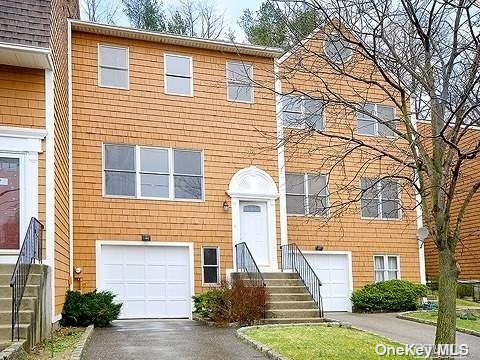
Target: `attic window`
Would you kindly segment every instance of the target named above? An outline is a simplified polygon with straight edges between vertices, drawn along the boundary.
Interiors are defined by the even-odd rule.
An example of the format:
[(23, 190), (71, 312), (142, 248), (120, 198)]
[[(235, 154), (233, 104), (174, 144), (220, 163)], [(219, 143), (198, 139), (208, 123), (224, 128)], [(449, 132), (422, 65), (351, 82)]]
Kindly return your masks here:
[(327, 35), (324, 44), (324, 51), (326, 56), (333, 62), (337, 64), (343, 64), (347, 62), (351, 57), (353, 52), (348, 42), (338, 33), (338, 32), (334, 31)]

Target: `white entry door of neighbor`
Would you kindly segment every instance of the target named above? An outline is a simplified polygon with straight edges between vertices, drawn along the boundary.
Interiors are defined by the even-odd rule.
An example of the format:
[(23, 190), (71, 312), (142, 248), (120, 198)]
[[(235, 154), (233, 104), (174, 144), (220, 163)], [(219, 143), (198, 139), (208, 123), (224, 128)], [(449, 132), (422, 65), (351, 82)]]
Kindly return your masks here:
[(191, 316), (191, 298), (190, 257), (188, 247), (178, 246), (105, 245), (101, 245), (101, 274), (99, 288), (103, 290), (108, 290), (117, 295), (116, 301), (123, 303), (120, 318), (186, 318)]
[(255, 261), (259, 267), (266, 267), (270, 266), (269, 238), (268, 233), (268, 226), (267, 207), (265, 202), (246, 202), (240, 201), (240, 242), (245, 242), (247, 245)]
[(351, 311), (350, 292), (351, 287), (350, 282), (349, 269), (350, 265), (348, 255), (344, 254), (331, 254), (319, 252), (317, 253), (304, 253), (305, 257), (319, 278), (322, 283), (321, 290), (322, 300), (324, 311)]

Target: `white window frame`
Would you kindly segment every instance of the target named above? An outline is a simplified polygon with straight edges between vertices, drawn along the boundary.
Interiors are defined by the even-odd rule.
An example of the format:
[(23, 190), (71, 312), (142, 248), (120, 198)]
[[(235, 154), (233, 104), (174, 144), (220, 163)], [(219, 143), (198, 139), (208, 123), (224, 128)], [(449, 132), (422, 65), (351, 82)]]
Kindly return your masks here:
[(281, 106), (282, 109), (281, 114), (282, 125), (284, 128), (301, 129), (305, 129), (309, 128), (305, 120), (305, 116), (306, 114), (304, 102), (306, 100), (316, 100), (322, 103), (322, 122), (323, 126), (322, 129), (316, 129), (314, 130), (325, 131), (326, 129), (326, 123), (325, 106), (324, 102), (320, 99), (313, 98), (307, 97), (303, 95), (295, 95), (291, 94), (289, 95), (282, 95), (285, 97), (293, 97), (300, 98), (300, 106), (302, 119), (302, 123), (298, 125), (287, 125), (285, 121), (283, 116), (284, 112), (284, 106), (282, 103)]
[[(400, 255), (384, 254), (375, 254), (373, 257), (373, 267), (374, 273), (373, 271), (374, 281), (375, 283), (382, 282), (382, 281), (377, 281), (376, 278), (376, 272), (379, 271), (383, 271), (384, 278), (383, 282), (384, 281), (388, 281), (388, 272), (390, 271), (394, 271), (388, 268), (388, 258), (391, 257), (395, 257), (397, 262), (397, 270), (396, 268), (397, 275), (397, 279), (401, 281)], [(375, 258), (378, 257), (383, 257), (384, 265), (385, 269), (376, 269), (375, 264)]]
[[(220, 248), (217, 246), (212, 246), (202, 246), (201, 251), (201, 262), (202, 282), (202, 286), (205, 287), (215, 287), (219, 286), (221, 282), (220, 275), (221, 274), (220, 267)], [(204, 262), (204, 250), (207, 249), (216, 249), (217, 253), (217, 264), (216, 266), (212, 265), (205, 265)], [(215, 283), (209, 283), (205, 282), (204, 273), (204, 268), (207, 267), (216, 267), (217, 269), (217, 282)]]
[[(194, 84), (193, 63), (193, 57), (191, 56), (181, 54), (171, 53), (164, 53), (164, 62), (163, 66), (164, 70), (164, 94), (169, 95), (189, 97), (193, 97), (194, 92), (193, 88)], [(167, 77), (169, 76), (180, 77), (177, 75), (168, 74), (167, 69), (167, 57), (172, 57), (183, 58), (188, 59), (190, 64), (190, 93), (188, 94), (179, 93), (173, 92), (168, 90), (167, 85)], [(188, 78), (183, 76), (180, 78)]]
[[(183, 202), (205, 202), (205, 183), (204, 160), (204, 154), (203, 150), (179, 148), (174, 148), (158, 147), (124, 144), (112, 143), (102, 143), (102, 196), (106, 198), (122, 198), (148, 200), (163, 200)], [(114, 195), (106, 194), (105, 169), (105, 145), (118, 145), (133, 146), (135, 149), (135, 180), (136, 182), (135, 187), (136, 193), (134, 196), (122, 195)], [(168, 152), (169, 171), (168, 175), (169, 193), (169, 197), (161, 197), (141, 196), (141, 173), (151, 173), (149, 172), (141, 172), (140, 151), (143, 148), (148, 149), (167, 150)], [(201, 156), (201, 165), (202, 179), (201, 183), (202, 189), (202, 197), (199, 199), (189, 199), (175, 198), (174, 185), (174, 175), (182, 175), (180, 174), (174, 174), (174, 150), (195, 152), (199, 152)]]
[[(302, 217), (306, 216), (311, 217), (328, 218), (330, 215), (330, 197), (329, 188), (328, 183), (329, 185), (329, 179), (328, 175), (323, 174), (301, 173), (290, 172), (286, 172), (284, 176), (291, 175), (303, 175), (304, 187), (304, 195), (303, 193), (305, 213), (303, 214), (291, 214), (287, 212), (287, 216)], [(309, 192), (308, 177), (309, 175), (316, 176), (321, 176), (325, 177), (326, 183), (326, 207), (327, 207), (326, 211), (326, 215), (316, 214), (309, 214)], [(299, 196), (300, 194), (287, 193), (285, 189), (285, 195), (295, 195)]]
[[(117, 89), (126, 90), (130, 90), (130, 73), (129, 50), (129, 46), (124, 46), (111, 44), (101, 43), (97, 43), (97, 65), (98, 63), (97, 70), (97, 81), (99, 87)], [(127, 65), (126, 69), (118, 67), (101, 66), (101, 62), (100, 49), (102, 47), (106, 47), (118, 49), (126, 50)], [(127, 86), (125, 87), (107, 85), (103, 85), (101, 81), (101, 68), (109, 68), (119, 70), (126, 70), (127, 74)]]
[[(254, 76), (254, 67), (253, 63), (249, 62), (231, 60), (227, 60), (226, 63), (226, 93), (227, 101), (231, 102), (240, 103), (253, 104), (254, 102), (255, 97)], [(229, 67), (229, 64), (234, 64), (241, 65), (243, 68), (245, 65), (249, 65), (251, 70), (250, 72), (251, 88), (252, 89), (251, 93), (251, 97), (250, 101), (241, 100), (237, 99), (230, 99), (229, 97), (229, 93), (228, 88), (230, 83), (235, 84), (240, 84), (237, 82), (230, 82), (229, 77), (228, 71)]]
[[(392, 139), (398, 137), (394, 132), (392, 136), (383, 135), (379, 134), (379, 122), (377, 118), (378, 116), (378, 106), (387, 106), (393, 108), (393, 117), (392, 121), (396, 119), (396, 110), (395, 106), (387, 104), (370, 103), (366, 103), (363, 105), (371, 105), (374, 107), (373, 114), (375, 117), (371, 118), (374, 123), (374, 134), (368, 134), (360, 133), (358, 123), (359, 119), (366, 120), (370, 116), (358, 110), (357, 109), (356, 115), (356, 119), (357, 123), (356, 125), (357, 133), (362, 136), (388, 138)], [(360, 104), (359, 107), (363, 107)]]
[[(381, 181), (377, 181), (375, 185), (379, 194), (378, 215), (380, 216), (376, 217), (372, 217), (364, 216), (363, 214), (361, 202), (364, 194), (363, 189), (360, 199), (360, 211), (361, 219), (368, 220), (396, 221), (401, 221), (403, 216), (402, 208), (401, 205), (402, 201), (401, 196), (401, 187), (399, 181), (391, 178), (391, 181), (396, 181), (398, 188), (398, 199), (397, 199), (399, 206), (398, 212), (399, 216), (396, 218), (387, 218), (383, 217), (382, 204), (382, 197), (381, 188), (383, 180)], [(374, 178), (370, 178), (366, 177), (365, 179), (376, 181)], [(361, 188), (361, 183), (362, 177), (360, 180), (360, 190)]]

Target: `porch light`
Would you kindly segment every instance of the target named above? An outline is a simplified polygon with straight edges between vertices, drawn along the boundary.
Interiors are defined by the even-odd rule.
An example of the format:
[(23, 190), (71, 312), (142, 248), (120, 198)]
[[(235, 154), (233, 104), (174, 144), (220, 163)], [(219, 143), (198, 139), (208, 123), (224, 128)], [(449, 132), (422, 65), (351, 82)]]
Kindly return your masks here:
[(227, 201), (226, 199), (223, 203), (223, 209), (224, 211), (228, 211), (230, 207), (228, 202)]
[(145, 242), (147, 241), (151, 241), (151, 238), (150, 234), (141, 234), (141, 240)]

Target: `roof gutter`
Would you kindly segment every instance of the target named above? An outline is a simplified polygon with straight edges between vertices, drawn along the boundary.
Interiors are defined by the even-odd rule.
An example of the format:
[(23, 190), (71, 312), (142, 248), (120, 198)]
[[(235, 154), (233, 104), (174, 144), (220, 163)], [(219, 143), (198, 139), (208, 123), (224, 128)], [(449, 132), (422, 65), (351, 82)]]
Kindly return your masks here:
[(53, 70), (53, 65), (51, 57), (51, 52), (49, 48), (37, 47), (1, 42), (0, 43), (0, 64), (23, 67)]

